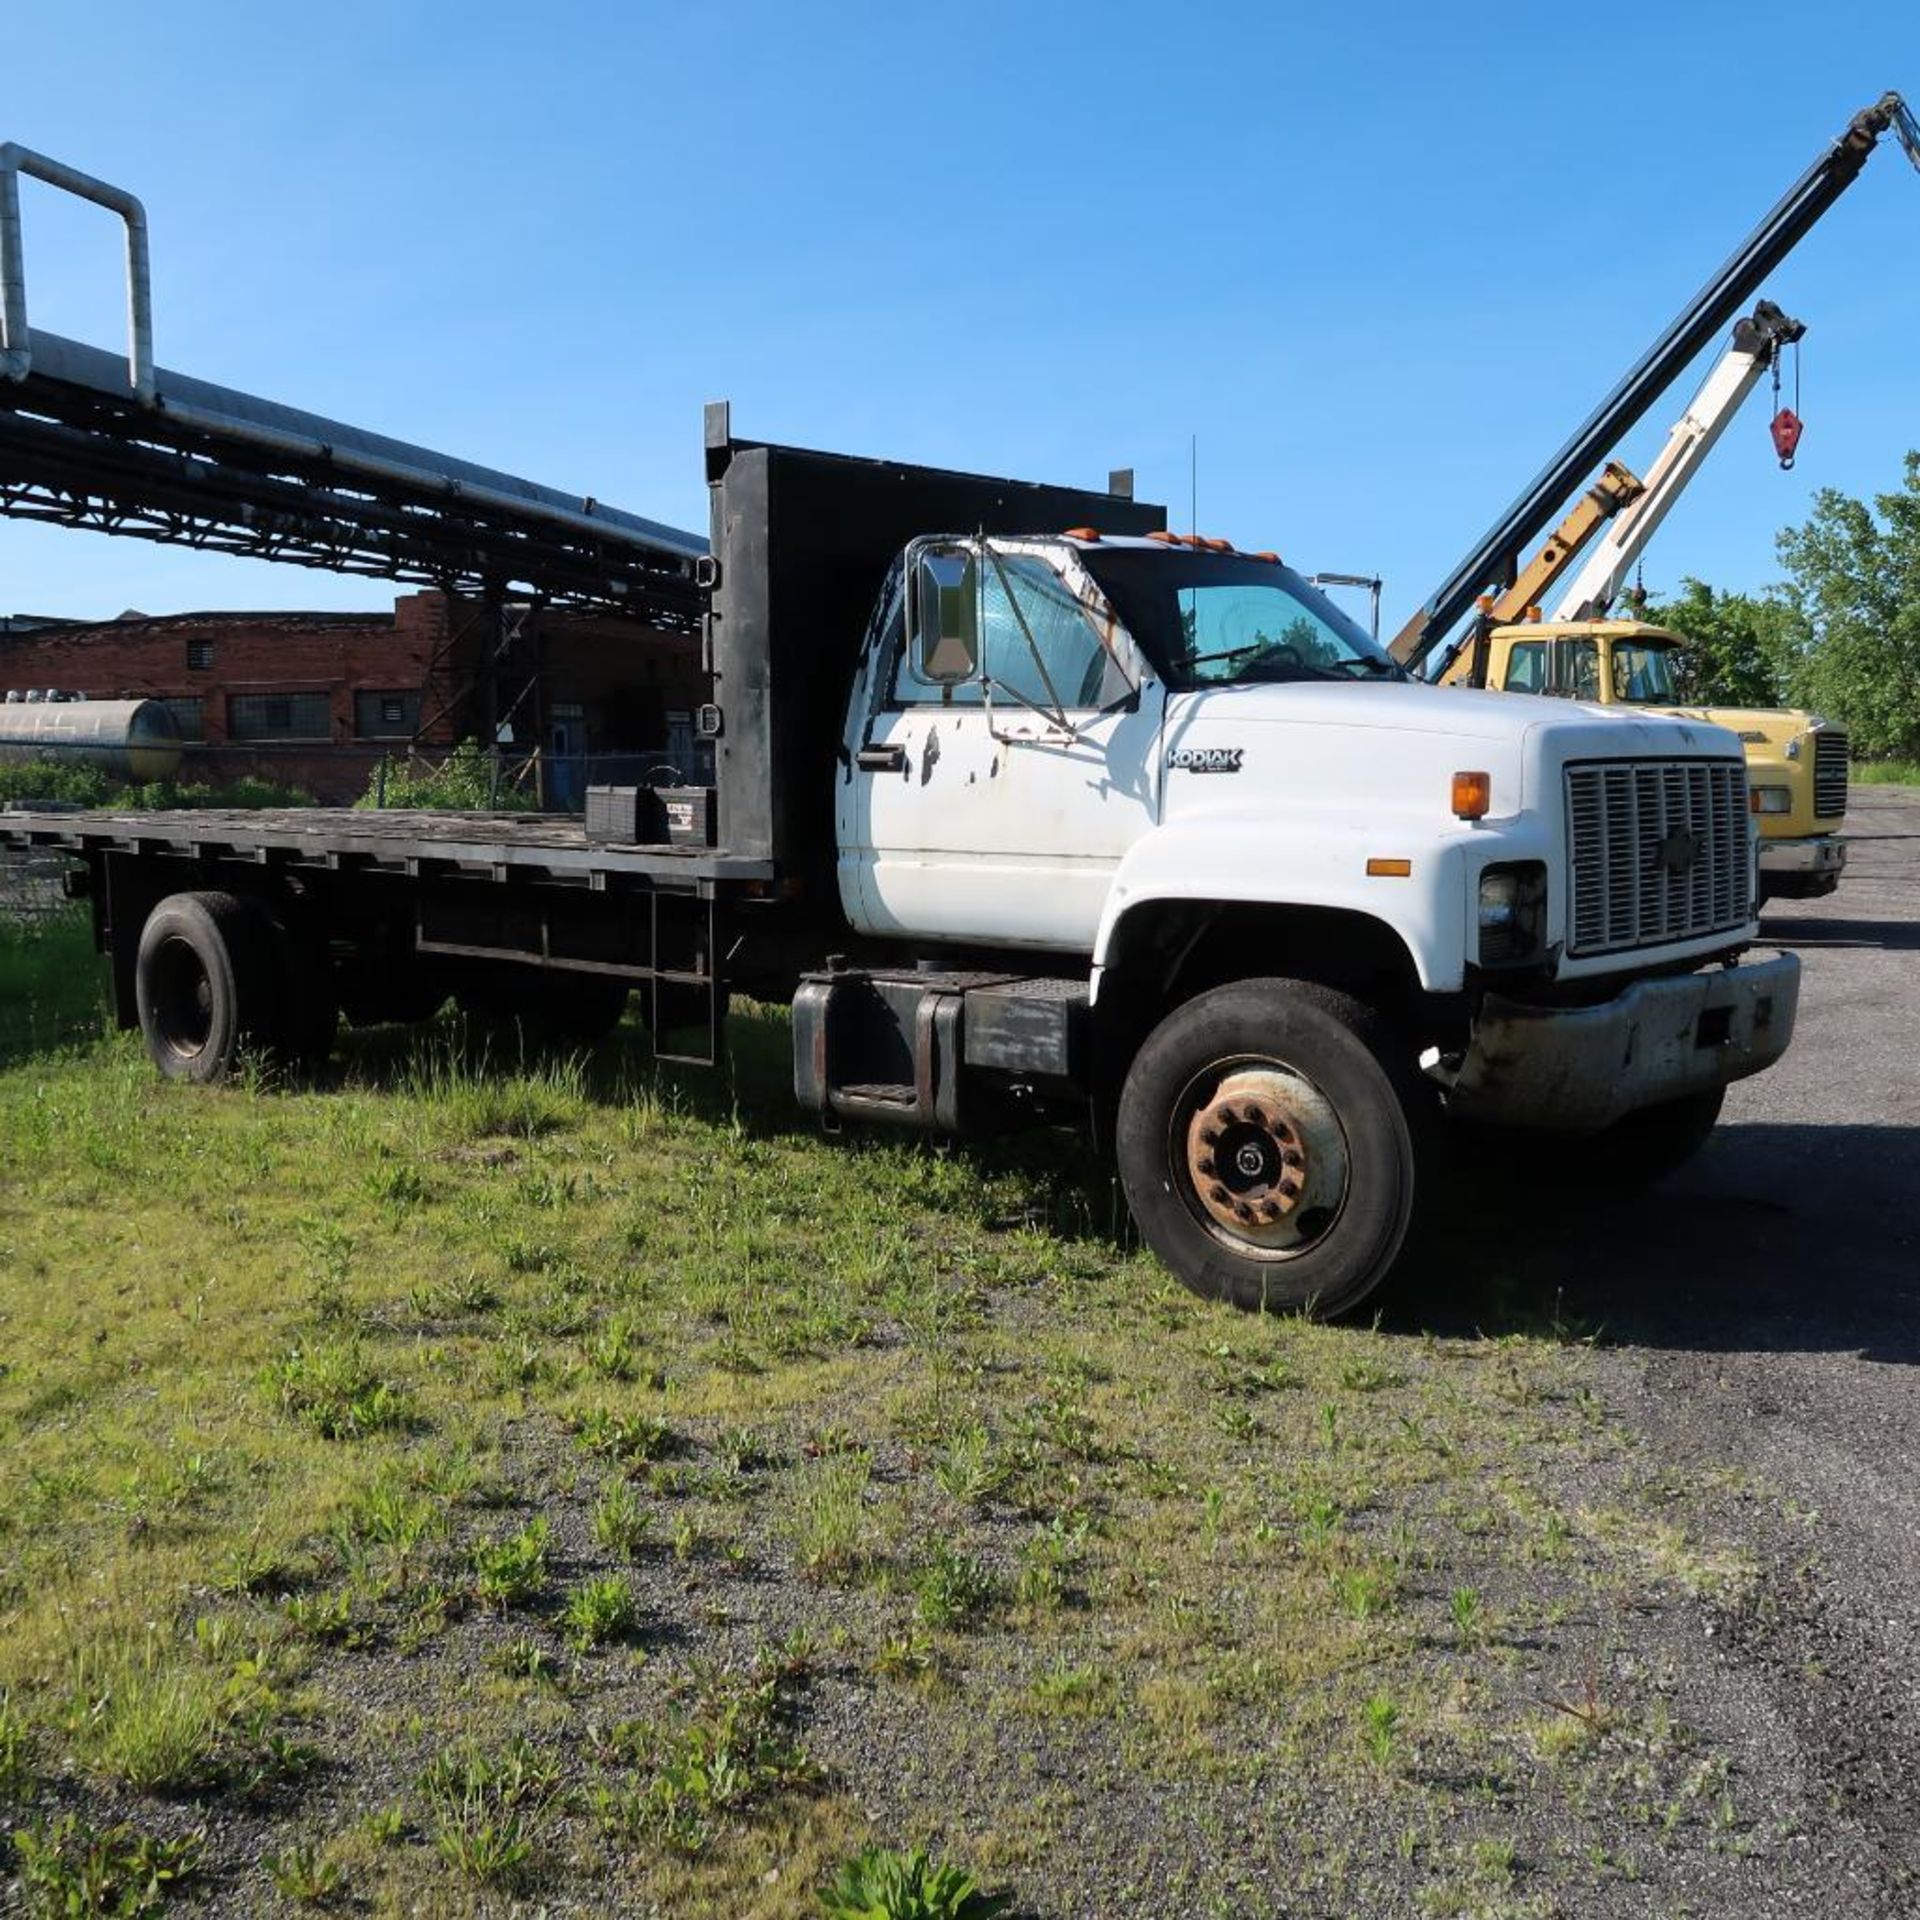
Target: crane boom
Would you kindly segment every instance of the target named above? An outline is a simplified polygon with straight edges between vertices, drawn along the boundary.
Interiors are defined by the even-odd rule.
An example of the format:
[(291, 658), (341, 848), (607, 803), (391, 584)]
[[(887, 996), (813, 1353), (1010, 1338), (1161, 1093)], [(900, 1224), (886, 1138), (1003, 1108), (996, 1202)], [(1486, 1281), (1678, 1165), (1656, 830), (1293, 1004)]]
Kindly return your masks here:
[(1609, 525), (1568, 587), (1552, 616), (1557, 622), (1604, 618), (1634, 565), (1731, 420), (1782, 348), (1803, 336), (1804, 325), (1764, 299), (1736, 326), (1732, 340), (1671, 432), (1665, 446), (1648, 471), (1644, 493)]
[(1646, 485), (1620, 462), (1609, 461), (1597, 481), (1579, 499), (1533, 559), (1520, 569), (1513, 583), (1498, 595), (1484, 597), (1474, 622), (1460, 640), (1443, 650), (1433, 678), (1446, 677), (1466, 646), (1474, 648), (1468, 675), (1474, 685), (1485, 684), (1485, 639), (1492, 627), (1523, 618), (1554, 585), (1602, 525), (1643, 498)]
[(1521, 550), (1545, 528), (1556, 509), (1647, 412), (1684, 369), (1758, 292), (1763, 281), (1855, 180), (1883, 134), (1892, 129), (1915, 167), (1920, 170), (1920, 123), (1899, 93), (1890, 92), (1854, 116), (1845, 130), (1811, 165), (1681, 311), (1404, 627), (1391, 649), (1405, 663), (1417, 666), (1451, 631), (1482, 592), (1504, 586), (1517, 567)]

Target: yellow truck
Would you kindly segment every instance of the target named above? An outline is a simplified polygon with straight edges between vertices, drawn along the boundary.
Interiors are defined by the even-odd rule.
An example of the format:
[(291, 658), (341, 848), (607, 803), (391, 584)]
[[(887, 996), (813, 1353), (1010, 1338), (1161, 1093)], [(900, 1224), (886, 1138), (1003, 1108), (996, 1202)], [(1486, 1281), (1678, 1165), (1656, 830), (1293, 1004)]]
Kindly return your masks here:
[[(1750, 802), (1758, 829), (1761, 899), (1815, 897), (1833, 892), (1846, 863), (1846, 847), (1839, 834), (1848, 806), (1849, 743), (1843, 730), (1804, 710), (1688, 706), (1676, 696), (1672, 656), (1684, 641), (1673, 631), (1633, 620), (1530, 621), (1495, 626), (1486, 634), (1482, 683), (1489, 688), (1669, 713), (1722, 726), (1736, 733), (1746, 749)], [(1475, 648), (1464, 648), (1443, 677), (1455, 683), (1474, 678)]]

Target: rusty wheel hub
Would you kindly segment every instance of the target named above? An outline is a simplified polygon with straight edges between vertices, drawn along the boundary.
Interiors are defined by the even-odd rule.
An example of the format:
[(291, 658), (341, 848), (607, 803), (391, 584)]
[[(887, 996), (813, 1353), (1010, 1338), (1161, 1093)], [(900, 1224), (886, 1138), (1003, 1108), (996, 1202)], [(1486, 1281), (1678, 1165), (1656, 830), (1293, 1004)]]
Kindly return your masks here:
[(1239, 1236), (1268, 1239), (1300, 1205), (1312, 1174), (1308, 1121), (1291, 1097), (1290, 1076), (1252, 1069), (1226, 1078), (1190, 1117), (1186, 1137), (1187, 1164), (1196, 1198), (1212, 1219)]

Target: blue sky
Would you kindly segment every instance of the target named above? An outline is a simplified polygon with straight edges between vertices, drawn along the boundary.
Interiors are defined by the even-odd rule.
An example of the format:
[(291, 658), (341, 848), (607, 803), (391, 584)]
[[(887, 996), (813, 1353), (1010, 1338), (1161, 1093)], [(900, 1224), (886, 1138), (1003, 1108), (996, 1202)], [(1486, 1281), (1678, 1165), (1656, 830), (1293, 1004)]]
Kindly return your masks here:
[[(1425, 594), (1850, 113), (1893, 86), (1920, 96), (1920, 7), (1891, 0), (1820, 9), (1716, 0), (1580, 11), (1535, 4), (1070, 6), (498, 4), (88, 5), (9, 19), (0, 131), (142, 194), (152, 222), (160, 364), (444, 449), (685, 526), (702, 527), (700, 404), (725, 395), (742, 434), (1083, 484), (1124, 463), (1186, 522), (1190, 435), (1199, 439), (1199, 525), (1311, 568), (1383, 572), (1390, 626)], [(1862, 494), (1892, 486), (1920, 427), (1920, 179), (1890, 146), (1767, 289), (1805, 322), (1803, 451), (1791, 475), (1772, 460), (1763, 389), (1667, 525), (1646, 566), (1656, 589), (1687, 573), (1750, 589), (1777, 577), (1772, 540), (1823, 484)], [(0, 522), (0, 610), (89, 615), (221, 606), (381, 606), (384, 585)], [(115, 225), (28, 183), (23, 194), (34, 324), (112, 345), (122, 327)], [(1643, 466), (1692, 388), (1683, 380), (1625, 450)]]

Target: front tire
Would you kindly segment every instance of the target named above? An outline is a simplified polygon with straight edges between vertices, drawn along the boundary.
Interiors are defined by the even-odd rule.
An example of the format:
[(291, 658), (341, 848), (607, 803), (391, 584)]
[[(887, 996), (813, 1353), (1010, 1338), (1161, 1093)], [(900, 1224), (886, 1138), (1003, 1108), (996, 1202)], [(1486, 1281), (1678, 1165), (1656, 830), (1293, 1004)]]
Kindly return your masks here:
[(1405, 1241), (1414, 1199), (1415, 1152), (1406, 1099), (1375, 1015), (1347, 994), (1289, 979), (1253, 979), (1213, 988), (1176, 1009), (1148, 1037), (1133, 1061), (1121, 1094), (1115, 1137), (1120, 1174), (1133, 1216), (1152, 1251), (1194, 1292), (1252, 1311), (1304, 1311), (1327, 1319), (1350, 1311), (1387, 1275)]

